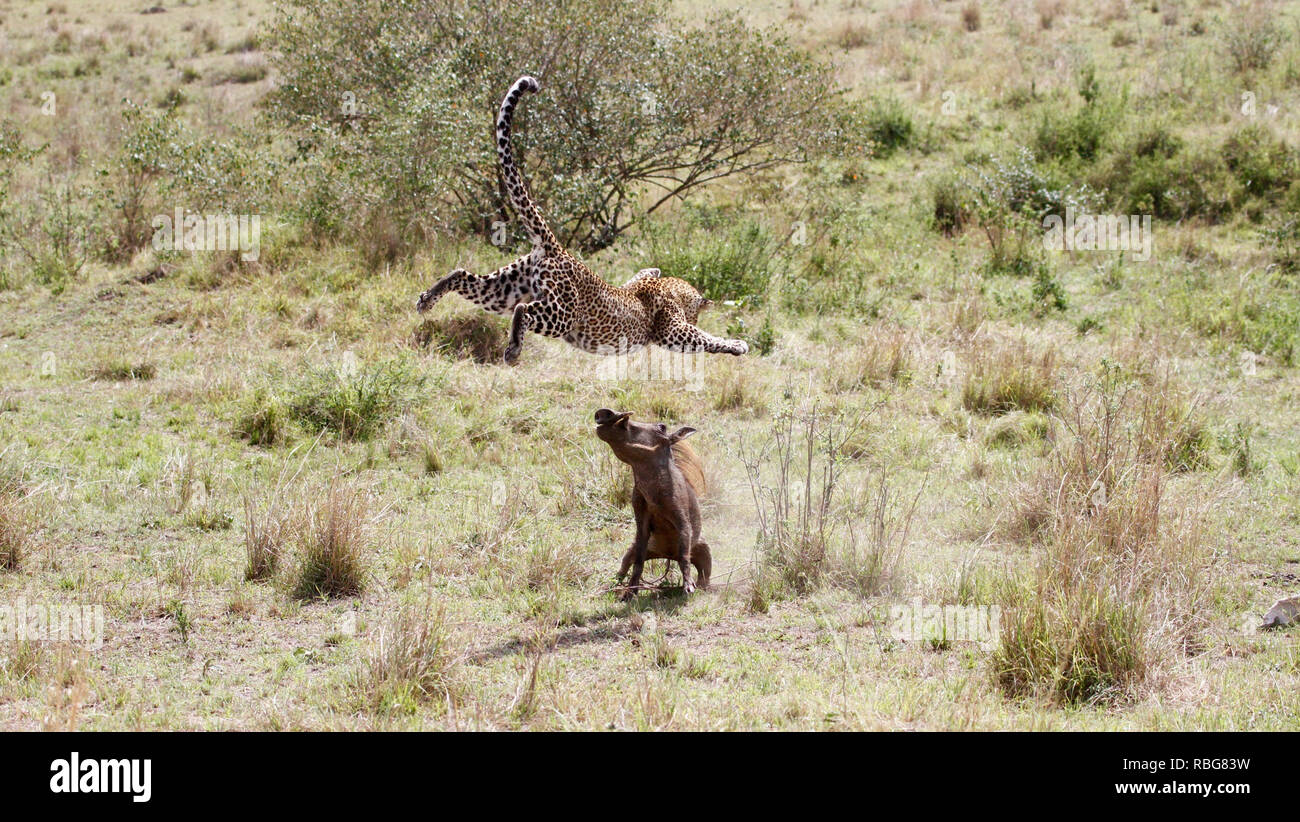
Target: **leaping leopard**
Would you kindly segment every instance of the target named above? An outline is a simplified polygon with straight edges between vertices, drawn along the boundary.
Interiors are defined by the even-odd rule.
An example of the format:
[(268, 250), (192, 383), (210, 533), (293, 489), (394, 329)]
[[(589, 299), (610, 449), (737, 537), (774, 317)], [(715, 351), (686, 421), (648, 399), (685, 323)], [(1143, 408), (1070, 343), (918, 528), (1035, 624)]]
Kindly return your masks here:
[(517, 362), (526, 330), (561, 339), (588, 353), (606, 354), (634, 351), (652, 343), (671, 351), (746, 354), (749, 346), (742, 340), (717, 338), (696, 327), (699, 311), (711, 305), (692, 285), (680, 279), (660, 276), (659, 269), (644, 269), (621, 287), (610, 286), (560, 245), (531, 197), (513, 158), (510, 140), (514, 109), (524, 92), (537, 92), (540, 86), (534, 78), (524, 75), (513, 84), (501, 105), (496, 122), (497, 153), (510, 201), (534, 244), (531, 252), (485, 277), (457, 268), (418, 297), (417, 309), (424, 313), (448, 292), (456, 292), (486, 310), (513, 316), (504, 361), (512, 365)]

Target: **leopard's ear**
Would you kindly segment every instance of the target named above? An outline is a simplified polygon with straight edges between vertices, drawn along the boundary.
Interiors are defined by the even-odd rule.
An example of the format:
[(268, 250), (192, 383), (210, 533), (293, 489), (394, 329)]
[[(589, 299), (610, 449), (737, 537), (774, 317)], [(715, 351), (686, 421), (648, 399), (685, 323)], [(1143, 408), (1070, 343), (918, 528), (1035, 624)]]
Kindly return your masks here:
[(622, 286), (625, 288), (643, 280), (654, 279), (658, 279), (661, 275), (660, 269), (656, 268), (646, 268), (641, 270)]

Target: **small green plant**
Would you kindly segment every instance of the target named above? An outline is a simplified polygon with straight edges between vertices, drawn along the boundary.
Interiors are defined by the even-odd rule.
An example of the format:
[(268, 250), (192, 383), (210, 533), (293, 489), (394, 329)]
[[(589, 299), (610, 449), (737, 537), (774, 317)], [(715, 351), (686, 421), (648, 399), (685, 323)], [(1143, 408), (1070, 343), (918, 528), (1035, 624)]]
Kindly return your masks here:
[(392, 360), (383, 363), (337, 367), (326, 366), (310, 369), (298, 388), (290, 406), (293, 413), (303, 424), (313, 429), (333, 431), (345, 440), (369, 440), (413, 401), (425, 381), (408, 362), (400, 360)]
[(895, 97), (874, 100), (867, 112), (865, 120), (866, 133), (874, 144), (877, 155), (883, 158), (891, 155), (899, 149), (908, 147), (913, 140), (915, 129), (913, 122), (903, 103)]
[(754, 345), (760, 356), (767, 356), (774, 350), (776, 343), (776, 333), (770, 314), (764, 318), (764, 321), (754, 339)]
[(174, 620), (176, 630), (180, 635), (182, 643), (187, 643), (193, 624), (183, 603), (177, 599), (172, 599), (164, 609), (167, 616)]
[(1081, 318), (1076, 324), (1076, 331), (1080, 337), (1085, 336), (1094, 331), (1100, 330), (1104, 328), (1104, 324), (1099, 318), (1092, 314), (1088, 314)]
[(1032, 301), (1037, 311), (1065, 311), (1068, 307), (1068, 301), (1063, 287), (1053, 274), (1049, 266), (1041, 262), (1036, 268), (1035, 278), (1032, 289)]
[(218, 531), (231, 529), (233, 522), (233, 517), (229, 512), (218, 509), (209, 504), (189, 511), (184, 516), (184, 524), (202, 531)]
[(265, 388), (259, 388), (245, 401), (234, 426), (235, 435), (248, 441), (254, 446), (273, 446), (286, 440), (289, 411), (281, 399)]
[(1258, 471), (1258, 466), (1254, 458), (1252, 442), (1252, 426), (1238, 421), (1233, 427), (1228, 438), (1228, 443), (1231, 454), (1231, 464), (1234, 473), (1242, 477), (1248, 476)]

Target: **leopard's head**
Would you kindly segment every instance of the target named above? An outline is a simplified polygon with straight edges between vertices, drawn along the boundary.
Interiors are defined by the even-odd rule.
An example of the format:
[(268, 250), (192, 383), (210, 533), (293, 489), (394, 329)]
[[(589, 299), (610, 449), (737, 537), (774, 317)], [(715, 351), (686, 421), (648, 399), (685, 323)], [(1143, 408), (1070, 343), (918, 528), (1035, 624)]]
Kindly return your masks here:
[(704, 297), (692, 284), (678, 278), (669, 277), (658, 280), (665, 292), (682, 307), (688, 321), (692, 324), (697, 323), (699, 313), (713, 305), (713, 301)]

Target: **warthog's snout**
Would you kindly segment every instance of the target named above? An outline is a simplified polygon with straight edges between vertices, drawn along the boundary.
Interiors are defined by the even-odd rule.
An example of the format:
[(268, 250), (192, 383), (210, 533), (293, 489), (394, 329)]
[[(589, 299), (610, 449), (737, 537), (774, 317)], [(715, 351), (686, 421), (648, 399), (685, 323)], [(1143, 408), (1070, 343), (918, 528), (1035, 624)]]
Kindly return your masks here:
[(607, 408), (601, 408), (595, 412), (595, 421), (597, 425), (602, 426), (611, 424), (630, 416), (630, 412), (617, 413)]

